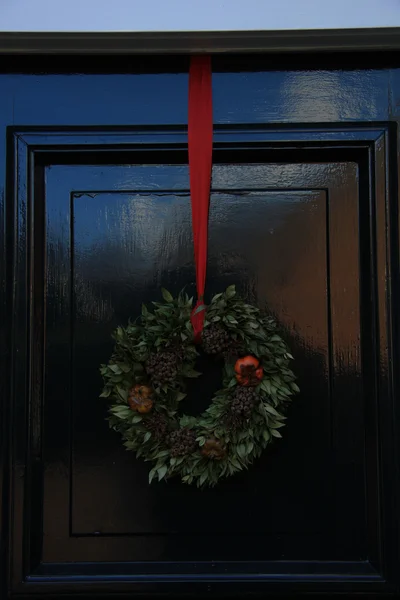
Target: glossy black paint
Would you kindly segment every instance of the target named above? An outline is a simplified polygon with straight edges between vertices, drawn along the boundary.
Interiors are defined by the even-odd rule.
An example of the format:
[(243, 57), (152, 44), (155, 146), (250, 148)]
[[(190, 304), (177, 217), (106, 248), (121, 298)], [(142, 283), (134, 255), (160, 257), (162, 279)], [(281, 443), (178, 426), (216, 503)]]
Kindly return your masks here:
[[(124, 322), (163, 285), (175, 292), (185, 285), (193, 289), (194, 275), (186, 146), (187, 74), (172, 62), (174, 72), (118, 74), (1, 75), (0, 119), (7, 149), (0, 147), (3, 188), (7, 170), (7, 238), (8, 324), (3, 333), (10, 358), (3, 383), (6, 387), (5, 449), (10, 457), (4, 468), (5, 583), (13, 595), (107, 594), (242, 595), (253, 593), (321, 594), (366, 592), (377, 595), (398, 592), (398, 408), (396, 403), (398, 346), (397, 120), (400, 73), (393, 68), (340, 70), (251, 70), (251, 57), (242, 71), (227, 60), (214, 74), (215, 147), (210, 219), (208, 295), (233, 282), (250, 301), (269, 308), (278, 318), (293, 350), (302, 392), (292, 407), (284, 438), (246, 473), (203, 493), (173, 483), (147, 486), (147, 466), (123, 451), (117, 435), (106, 428), (106, 404), (97, 398), (101, 383), (97, 367), (111, 352), (110, 334), (117, 323)], [(211, 375), (192, 388), (185, 409), (196, 414), (218, 384), (219, 370), (211, 367)]]

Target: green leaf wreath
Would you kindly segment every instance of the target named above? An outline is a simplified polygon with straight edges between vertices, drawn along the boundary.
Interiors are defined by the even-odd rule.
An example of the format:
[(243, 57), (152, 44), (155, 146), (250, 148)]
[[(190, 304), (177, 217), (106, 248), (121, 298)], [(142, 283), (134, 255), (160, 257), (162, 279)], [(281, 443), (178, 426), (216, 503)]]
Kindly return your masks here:
[(100, 367), (105, 386), (101, 396), (110, 399), (109, 420), (110, 426), (122, 435), (125, 447), (153, 464), (148, 477), (150, 482), (155, 478), (160, 481), (178, 475), (184, 483), (200, 486), (213, 486), (221, 479), (247, 468), (275, 438), (281, 438), (280, 430), (285, 424), (285, 410), (293, 394), (299, 391), (289, 364), (292, 357), (286, 344), (278, 333), (274, 319), (261, 314), (258, 308), (245, 303), (236, 293), (234, 285), (222, 293), (216, 294), (206, 309), (201, 345), (204, 352), (223, 360), (223, 388), (216, 393), (206, 411), (198, 417), (179, 414), (179, 404), (185, 397), (185, 379), (201, 375), (194, 368), (198, 352), (194, 340), (190, 317), (193, 309), (193, 300), (183, 291), (176, 299), (167, 290), (162, 290), (163, 302), (153, 302), (152, 311), (143, 305), (141, 316), (125, 328), (119, 326), (114, 334), (116, 345), (109, 363)]

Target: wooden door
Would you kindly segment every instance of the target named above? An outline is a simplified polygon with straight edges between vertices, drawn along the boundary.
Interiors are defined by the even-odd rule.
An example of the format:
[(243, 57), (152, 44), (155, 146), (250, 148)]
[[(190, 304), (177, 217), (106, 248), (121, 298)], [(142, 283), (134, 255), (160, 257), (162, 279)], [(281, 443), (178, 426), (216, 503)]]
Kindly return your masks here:
[[(229, 63), (216, 63), (214, 68), (215, 126), (207, 297), (233, 283), (247, 300), (274, 314), (292, 350), (301, 392), (291, 407), (284, 438), (272, 446), (251, 469), (204, 492), (175, 481), (148, 485), (148, 466), (125, 451), (117, 434), (108, 428), (98, 366), (111, 355), (113, 329), (139, 313), (141, 304), (157, 298), (161, 285), (176, 293), (185, 286), (194, 292), (194, 269), (185, 123), (187, 76), (182, 65), (146, 74), (2, 76), (1, 118), (8, 137), (8, 268), (11, 363), (9, 451), (9, 556), (8, 587), (14, 595), (107, 594), (205, 594), (374, 592), (397, 591), (397, 541), (396, 368), (396, 315), (391, 313), (397, 287), (397, 142), (392, 105), (386, 99), (398, 89), (398, 70), (256, 71), (250, 61), (240, 73)], [(189, 388), (184, 411), (198, 415), (221, 384), (219, 368), (208, 362), (200, 365), (208, 374)]]

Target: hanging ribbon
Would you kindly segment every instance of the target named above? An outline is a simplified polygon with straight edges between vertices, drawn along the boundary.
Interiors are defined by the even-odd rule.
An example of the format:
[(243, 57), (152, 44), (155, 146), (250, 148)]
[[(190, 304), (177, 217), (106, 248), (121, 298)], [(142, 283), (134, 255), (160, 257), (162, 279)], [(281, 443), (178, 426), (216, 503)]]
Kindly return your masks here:
[(208, 226), (210, 195), (212, 164), (213, 122), (212, 115), (212, 87), (211, 58), (207, 56), (193, 56), (191, 59), (189, 75), (188, 135), (188, 142), (192, 224), (196, 274), (197, 302), (192, 312), (191, 321), (194, 331), (195, 341), (200, 340), (205, 318), (204, 294), (206, 275), (208, 236)]

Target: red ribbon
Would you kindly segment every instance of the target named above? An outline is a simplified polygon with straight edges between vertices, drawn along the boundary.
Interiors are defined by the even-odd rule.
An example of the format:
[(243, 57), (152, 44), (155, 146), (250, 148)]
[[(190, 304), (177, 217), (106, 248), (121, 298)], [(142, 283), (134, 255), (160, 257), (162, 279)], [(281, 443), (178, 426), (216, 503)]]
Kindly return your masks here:
[(189, 75), (188, 135), (189, 166), (193, 232), (197, 291), (198, 299), (191, 316), (191, 321), (194, 331), (195, 341), (200, 340), (205, 318), (204, 294), (206, 275), (208, 236), (208, 225), (212, 164), (213, 123), (212, 112), (212, 87), (211, 58), (207, 56), (193, 56), (191, 59)]

